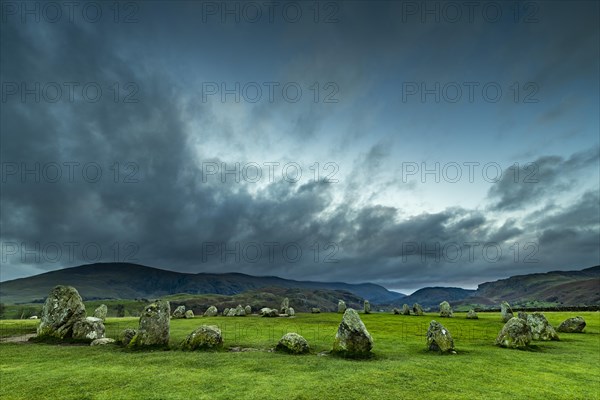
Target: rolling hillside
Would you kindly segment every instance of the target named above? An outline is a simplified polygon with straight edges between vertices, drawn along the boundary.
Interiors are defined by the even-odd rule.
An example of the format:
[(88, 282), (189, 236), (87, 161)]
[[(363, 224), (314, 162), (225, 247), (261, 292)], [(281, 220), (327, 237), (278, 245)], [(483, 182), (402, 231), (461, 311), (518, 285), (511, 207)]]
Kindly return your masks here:
[(285, 288), (333, 290), (345, 291), (375, 303), (383, 303), (392, 301), (405, 295), (389, 291), (381, 286), (369, 283), (361, 284), (349, 284), (337, 282), (317, 282), (288, 280), (276, 277), (259, 277), (236, 273), (218, 274), (190, 274), (164, 270), (135, 264), (121, 263), (98, 263), (63, 269), (25, 278), (0, 283), (0, 300), (5, 303), (28, 303), (44, 299), (53, 287), (60, 284), (75, 286), (84, 299), (119, 299), (156, 298), (179, 293), (235, 295), (246, 291), (272, 287)]

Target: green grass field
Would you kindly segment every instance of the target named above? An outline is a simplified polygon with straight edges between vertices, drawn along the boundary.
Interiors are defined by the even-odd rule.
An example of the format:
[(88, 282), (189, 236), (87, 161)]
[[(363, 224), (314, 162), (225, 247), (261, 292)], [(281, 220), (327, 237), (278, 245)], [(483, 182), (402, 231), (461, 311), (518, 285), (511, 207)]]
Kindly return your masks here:
[[(421, 317), (384, 314), (361, 315), (374, 340), (374, 357), (368, 360), (349, 360), (328, 356), (318, 356), (319, 352), (330, 350), (341, 315), (332, 313), (314, 314), (298, 314), (294, 319), (249, 317), (218, 317), (171, 320), (171, 344), (175, 348), (186, 335), (202, 323), (221, 326), (226, 348), (220, 352), (185, 352), (174, 349), (167, 351), (131, 352), (117, 346), (91, 346), (0, 343), (0, 399), (335, 399), (598, 399), (600, 394), (600, 312), (578, 313), (544, 313), (555, 327), (569, 316), (582, 315), (588, 324), (583, 334), (561, 334), (560, 342), (534, 342), (530, 350), (510, 350), (494, 346), (493, 341), (503, 325), (498, 313), (480, 313), (480, 320), (466, 320), (460, 312), (451, 319), (438, 318), (434, 313)], [(426, 351), (425, 334), (431, 319), (439, 320), (453, 334), (458, 355), (443, 355)], [(283, 334), (292, 331), (299, 333), (310, 342), (312, 350), (310, 355), (298, 356), (268, 352)], [(0, 333), (5, 337), (20, 333), (34, 332), (37, 321), (0, 321)], [(118, 338), (124, 328), (137, 328), (137, 318), (113, 318), (106, 322), (107, 337)], [(225, 351), (235, 346), (256, 348), (264, 351), (244, 352)]]

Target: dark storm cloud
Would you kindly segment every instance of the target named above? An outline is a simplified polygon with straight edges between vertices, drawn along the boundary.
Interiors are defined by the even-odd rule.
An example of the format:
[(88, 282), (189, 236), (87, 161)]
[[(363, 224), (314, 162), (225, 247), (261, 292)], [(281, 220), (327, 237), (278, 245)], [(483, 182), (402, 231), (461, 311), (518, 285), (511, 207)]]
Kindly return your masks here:
[(529, 164), (521, 165), (517, 174), (516, 169), (507, 169), (499, 182), (493, 185), (488, 192), (488, 198), (494, 202), (492, 208), (496, 210), (517, 210), (552, 198), (552, 194), (568, 191), (585, 178), (587, 169), (598, 165), (600, 153), (599, 148), (595, 147), (586, 151), (574, 154), (567, 159), (559, 156), (546, 156), (538, 159)]
[[(181, 18), (174, 5), (162, 17), (154, 4), (145, 23), (98, 29), (82, 24), (6, 24), (2, 25), (3, 82), (97, 82), (105, 92), (100, 102), (85, 101), (77, 91), (75, 101), (43, 102), (12, 100), (2, 103), (2, 163), (33, 168), (35, 163), (94, 162), (102, 167), (102, 179), (93, 184), (81, 178), (80, 168), (73, 183), (64, 178), (57, 183), (12, 175), (2, 182), (1, 240), (28, 245), (72, 242), (100, 244), (104, 252), (102, 261), (114, 261), (113, 243), (139, 245), (132, 261), (179, 271), (232, 271), (318, 280), (374, 281), (390, 287), (415, 288), (432, 284), (461, 285), (520, 272), (561, 266), (582, 267), (597, 259), (598, 249), (592, 246), (599, 227), (589, 215), (598, 215), (598, 194), (591, 189), (575, 202), (559, 207), (550, 203), (560, 192), (576, 187), (575, 180), (598, 162), (598, 148), (572, 155), (545, 156), (536, 159), (538, 183), (514, 183), (510, 172), (489, 190), (490, 211), (450, 205), (438, 212), (417, 212), (407, 216), (403, 197), (394, 205), (380, 205), (373, 199), (394, 187), (408, 195), (416, 183), (400, 184), (389, 162), (394, 160), (393, 140), (368, 129), (377, 122), (365, 104), (381, 106), (399, 99), (383, 95), (390, 84), (404, 78), (400, 70), (411, 80), (426, 76), (453, 79), (465, 77), (460, 60), (449, 55), (472, 53), (468, 49), (495, 37), (496, 28), (482, 24), (398, 24), (399, 5), (385, 2), (367, 10), (344, 2), (344, 23), (316, 27), (310, 24), (265, 29), (256, 25), (230, 26), (193, 24), (195, 6), (186, 2), (186, 23), (162, 24), (171, 12)], [(277, 117), (290, 121), (279, 136), (309, 145), (297, 147), (304, 153), (318, 148), (326, 138), (336, 143), (335, 156), (349, 154), (349, 176), (341, 183), (275, 181), (264, 185), (204, 178), (201, 162), (230, 162), (229, 153), (245, 154), (252, 145), (276, 139), (263, 134)], [(202, 102), (196, 80), (224, 79), (220, 69), (251, 79), (334, 82), (340, 84), (340, 108), (305, 104), (293, 107), (283, 102), (242, 105), (251, 117), (237, 125), (240, 111)], [(274, 242), (280, 244), (272, 261), (264, 254), (256, 263), (216, 254), (206, 255), (207, 245), (233, 249), (255, 243), (261, 247)], [(23, 264), (35, 266), (37, 272), (85, 263), (86, 259), (22, 262), (18, 254), (13, 265), (3, 266), (2, 280), (23, 275), (19, 269)], [(538, 239), (540, 263), (531, 265), (513, 261), (510, 245)], [(474, 261), (431, 257), (431, 248), (457, 244), (466, 255), (470, 247), (464, 243), (480, 243)], [(491, 262), (480, 255), (484, 243), (497, 243), (504, 251), (505, 258)], [(533, 203), (549, 206), (518, 219), (504, 217), (505, 210), (520, 210)], [(283, 258), (280, 247), (293, 243), (303, 249), (302, 259), (292, 262)], [(562, 74), (578, 71), (577, 60), (590, 58), (576, 50), (572, 60), (560, 60)], [(211, 28), (237, 45), (210, 44), (207, 34)], [(324, 127), (332, 115), (342, 122), (340, 132), (329, 133)], [(254, 34), (266, 41), (275, 30), (283, 38), (273, 46), (249, 38)], [(136, 84), (135, 103), (123, 103), (127, 83)], [(501, 52), (513, 48), (518, 35), (500, 45)], [(299, 48), (289, 60), (278, 51)], [(113, 101), (113, 83), (120, 85), (118, 102)], [(353, 143), (372, 134), (371, 144)], [(120, 167), (117, 182), (112, 178), (116, 161)], [(215, 138), (223, 140), (220, 147), (207, 144)], [(274, 72), (266, 68), (273, 63), (280, 67)], [(130, 172), (135, 182), (123, 182)], [(554, 48), (542, 48), (538, 50), (550, 54)], [(209, 72), (206, 65), (217, 65)]]

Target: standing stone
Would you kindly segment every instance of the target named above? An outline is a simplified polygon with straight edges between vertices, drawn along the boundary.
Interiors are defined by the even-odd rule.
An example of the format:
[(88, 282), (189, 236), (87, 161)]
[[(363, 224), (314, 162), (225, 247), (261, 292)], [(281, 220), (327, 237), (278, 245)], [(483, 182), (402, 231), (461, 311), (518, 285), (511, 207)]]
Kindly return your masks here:
[(61, 339), (72, 337), (73, 327), (76, 322), (85, 318), (86, 313), (85, 307), (77, 290), (70, 286), (57, 286), (52, 289), (47, 298), (42, 309), (41, 320), (37, 330), (37, 336), (42, 337), (47, 336)]
[(525, 320), (513, 316), (503, 327), (496, 339), (495, 344), (502, 347), (513, 348), (527, 348), (532, 339), (531, 329)]
[(407, 304), (403, 304), (402, 309), (402, 315), (410, 315), (410, 309), (408, 305)]
[[(235, 309), (230, 309), (230, 311), (229, 315), (232, 316), (244, 316), (246, 315), (245, 310), (245, 308), (240, 305), (238, 305)], [(233, 310), (233, 315), (230, 314), (232, 314), (232, 310)]]
[(428, 329), (426, 339), (429, 350), (434, 351), (439, 351), (443, 353), (455, 353), (454, 348), (454, 344), (453, 339), (449, 331), (439, 323), (434, 320), (432, 320)]
[(93, 316), (102, 320), (104, 322), (107, 316), (107, 307), (105, 304), (101, 304), (100, 306), (95, 309), (94, 314)]
[(252, 309), (250, 305), (248, 305), (243, 309), (245, 310), (245, 314), (247, 315), (251, 315), (252, 313)]
[(570, 318), (564, 321), (559, 325), (558, 330), (559, 332), (572, 333), (582, 333), (586, 325), (584, 318), (579, 316)]
[(211, 306), (205, 311), (204, 316), (207, 317), (212, 317), (217, 316), (218, 312), (218, 310), (215, 306)]
[(474, 309), (470, 309), (467, 314), (466, 317), (466, 319), (478, 319), (478, 316)]
[(397, 308), (393, 308), (392, 311), (393, 314), (398, 315), (401, 313), (401, 310)]
[(173, 318), (177, 319), (184, 318), (185, 316), (186, 309), (185, 305), (181, 305), (177, 307), (173, 313)]
[(310, 348), (308, 343), (305, 338), (298, 334), (292, 332), (284, 335), (277, 344), (276, 349), (278, 351), (286, 352), (292, 354), (305, 354), (309, 352)]
[(104, 338), (105, 331), (105, 327), (103, 323), (102, 319), (93, 317), (88, 317), (84, 319), (74, 323), (73, 330), (73, 339), (84, 340), (92, 340), (97, 339)]
[(123, 336), (122, 341), (121, 341), (124, 346), (126, 346), (130, 343), (133, 338), (137, 333), (137, 330), (133, 329), (125, 329), (123, 332)]
[(526, 321), (527, 321), (528, 315), (526, 312), (520, 311), (518, 313), (518, 318), (522, 319)]
[(291, 317), (295, 316), (295, 310), (291, 307), (287, 309), (287, 315)]
[(193, 310), (189, 309), (191, 310), (187, 310), (184, 315), (184, 318), (189, 319), (194, 318), (194, 315)]
[(229, 312), (230, 309), (229, 308), (225, 308), (223, 311), (222, 315), (225, 316), (227, 316)]
[(527, 318), (527, 324), (530, 326), (533, 340), (540, 340), (544, 341), (553, 340), (559, 340), (559, 337), (555, 330), (549, 323), (543, 313), (535, 312), (536, 313), (529, 314)]
[(168, 346), (170, 335), (170, 302), (162, 300), (159, 300), (146, 306), (140, 317), (139, 324), (139, 329), (128, 345), (130, 348), (148, 346)]
[(423, 316), (424, 314), (422, 307), (417, 303), (416, 302), (413, 306), (413, 314), (417, 316)]
[(344, 313), (342, 320), (338, 328), (333, 346), (333, 353), (349, 357), (364, 357), (369, 355), (373, 345), (373, 340), (359, 316), (357, 312), (352, 308), (348, 308)]
[(506, 323), (507, 322), (512, 318), (514, 317), (512, 310), (509, 304), (505, 301), (503, 301), (500, 306), (501, 307), (501, 311), (502, 321)]
[(311, 308), (311, 313), (319, 313), (321, 312), (320, 308)]
[(453, 316), (453, 312), (451, 307), (449, 303), (447, 301), (444, 301), (439, 305), (440, 309), (440, 317), (448, 317), (448, 318)]
[(346, 304), (343, 300), (339, 300), (338, 305), (338, 313), (343, 313), (345, 312), (347, 308)]
[(185, 340), (182, 342), (181, 347), (184, 350), (208, 350), (221, 348), (223, 346), (223, 342), (221, 330), (217, 326), (211, 325), (202, 325), (187, 336)]
[(371, 313), (371, 309), (370, 302), (367, 300), (365, 300), (364, 303), (364, 312), (365, 314), (369, 314)]
[(281, 314), (285, 314), (286, 313), (288, 308), (289, 308), (289, 300), (286, 296), (286, 298), (284, 298), (281, 304), (280, 308), (280, 312)]

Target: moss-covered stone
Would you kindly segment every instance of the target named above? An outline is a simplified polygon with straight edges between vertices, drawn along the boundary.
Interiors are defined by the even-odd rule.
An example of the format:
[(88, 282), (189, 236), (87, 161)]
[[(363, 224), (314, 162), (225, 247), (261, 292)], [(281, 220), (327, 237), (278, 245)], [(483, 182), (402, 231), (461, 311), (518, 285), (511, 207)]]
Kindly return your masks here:
[(279, 310), (281, 314), (286, 314), (289, 307), (289, 300), (286, 296), (286, 298), (284, 298), (280, 306), (280, 308)]
[(94, 314), (93, 316), (102, 320), (103, 322), (106, 319), (108, 310), (106, 305), (105, 304), (101, 304), (100, 306), (95, 309)]
[(513, 348), (526, 348), (530, 343), (532, 339), (531, 329), (525, 320), (513, 316), (503, 327), (496, 339), (495, 344), (502, 347)]
[(422, 307), (417, 303), (414, 303), (413, 306), (413, 314), (417, 316), (423, 316), (424, 314)]
[(449, 303), (447, 301), (443, 301), (439, 306), (440, 312), (439, 310), (440, 317), (448, 317), (448, 318), (453, 316), (453, 312), (451, 307)]
[(295, 316), (295, 310), (291, 307), (290, 306), (287, 310), (286, 314), (291, 317)]
[(123, 331), (121, 343), (125, 346), (127, 346), (135, 336), (137, 334), (137, 330), (133, 329), (126, 329)]
[(403, 304), (401, 313), (404, 315), (410, 315), (410, 309), (408, 305), (407, 304)]
[(194, 314), (192, 310), (186, 310), (185, 315), (184, 313), (184, 318), (189, 319), (190, 319), (194, 318)]
[(470, 309), (467, 314), (466, 317), (466, 319), (478, 319), (478, 316), (474, 309)]
[(371, 312), (371, 306), (369, 301), (367, 300), (365, 300), (363, 310), (365, 314), (370, 314)]
[(508, 302), (504, 301), (503, 301), (500, 306), (501, 310), (501, 317), (503, 322), (505, 323), (509, 321), (510, 319), (514, 317), (513, 311), (512, 310)]
[(311, 313), (319, 313), (321, 312), (320, 308), (311, 308)]
[(159, 300), (146, 306), (140, 318), (139, 327), (136, 334), (128, 344), (128, 348), (136, 348), (150, 346), (168, 346), (170, 335), (170, 305), (168, 301)]
[(530, 326), (533, 340), (549, 341), (550, 340), (559, 340), (559, 337), (555, 330), (549, 323), (544, 315), (544, 314), (537, 312), (527, 315), (527, 324)]
[(578, 317), (569, 318), (561, 323), (558, 328), (558, 332), (573, 333), (582, 333), (586, 325), (586, 323), (583, 317), (577, 316)]
[(179, 305), (173, 312), (173, 313), (172, 317), (175, 319), (180, 319), (185, 317), (186, 308), (185, 305)]
[(245, 314), (248, 315), (252, 315), (252, 309), (250, 305), (246, 305), (244, 309), (245, 310)]
[(453, 339), (449, 331), (441, 324), (434, 320), (432, 320), (428, 329), (426, 339), (427, 345), (429, 350), (434, 351), (438, 351), (444, 353), (454, 353), (454, 344)]
[(348, 308), (345, 312), (335, 337), (332, 353), (347, 357), (368, 357), (373, 346), (373, 340), (359, 316), (357, 312), (352, 308)]
[(211, 325), (202, 325), (187, 336), (185, 340), (182, 342), (181, 347), (184, 350), (215, 350), (223, 347), (223, 341), (221, 331), (217, 326)]
[(339, 300), (338, 303), (338, 313), (343, 313), (345, 312), (347, 308), (346, 304), (343, 300)]
[(88, 317), (84, 319), (76, 322), (73, 327), (73, 339), (82, 340), (87, 340), (91, 341), (97, 339), (104, 338), (105, 332), (105, 327), (102, 320), (99, 318), (92, 317)]
[(298, 334), (293, 332), (286, 334), (281, 338), (276, 347), (276, 350), (292, 354), (305, 354), (309, 352), (310, 348), (308, 343), (305, 338)]
[(213, 306), (211, 306), (205, 311), (204, 316), (207, 317), (213, 317), (218, 315), (218, 311), (217, 307)]
[(41, 320), (37, 330), (38, 338), (51, 337), (59, 339), (72, 338), (74, 324), (79, 321), (85, 318), (86, 312), (83, 302), (77, 290), (70, 286), (56, 286), (49, 294), (42, 309)]

